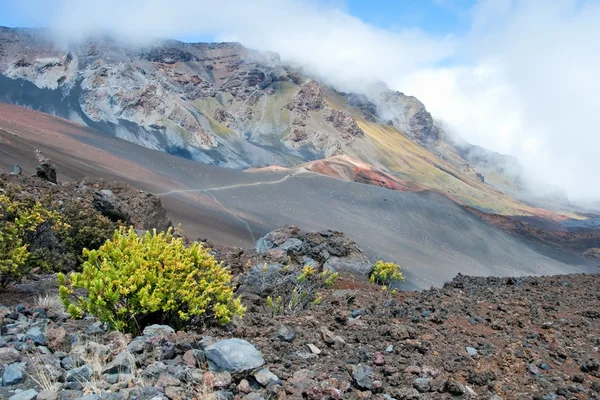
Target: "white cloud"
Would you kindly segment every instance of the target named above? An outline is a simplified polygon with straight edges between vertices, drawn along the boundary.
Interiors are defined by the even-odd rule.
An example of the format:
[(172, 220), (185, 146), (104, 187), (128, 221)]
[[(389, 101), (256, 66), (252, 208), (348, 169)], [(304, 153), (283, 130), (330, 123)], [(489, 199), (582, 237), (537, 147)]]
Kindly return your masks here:
[(382, 80), (392, 87), (420, 98), (434, 115), (453, 131), (475, 144), (517, 156), (534, 178), (562, 185), (573, 198), (600, 198), (600, 185), (596, 184), (600, 146), (600, 114), (597, 110), (597, 97), (600, 92), (600, 53), (596, 51), (600, 38), (600, 0), (564, 0), (553, 2), (537, 0), (479, 0), (470, 13), (471, 32), (463, 37), (438, 37), (416, 29), (390, 31), (371, 26), (348, 14), (336, 3), (290, 0), (222, 1), (186, 0), (107, 0), (101, 1), (53, 0), (53, 7), (41, 7), (47, 3), (36, 0), (20, 0), (20, 5), (35, 5), (63, 36), (70, 39), (99, 30), (111, 30), (131, 39), (215, 34), (218, 39), (239, 41), (249, 47), (278, 52), (285, 61), (296, 63), (344, 90), (360, 90), (373, 81)]

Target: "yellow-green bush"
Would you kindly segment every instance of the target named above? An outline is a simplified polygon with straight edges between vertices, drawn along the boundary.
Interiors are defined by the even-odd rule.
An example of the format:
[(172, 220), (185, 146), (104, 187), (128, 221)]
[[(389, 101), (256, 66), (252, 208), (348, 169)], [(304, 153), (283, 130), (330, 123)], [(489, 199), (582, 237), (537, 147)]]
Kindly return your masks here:
[(370, 275), (369, 279), (371, 283), (382, 285), (387, 285), (394, 281), (404, 281), (404, 276), (400, 271), (400, 267), (396, 263), (380, 261), (373, 265)]
[(10, 283), (17, 281), (33, 268), (38, 266), (47, 267), (45, 260), (37, 256), (32, 256), (29, 246), (41, 230), (46, 229), (62, 230), (69, 227), (61, 223), (58, 213), (46, 209), (38, 202), (31, 199), (18, 200), (3, 194), (0, 198), (0, 286), (5, 286)]
[(165, 233), (148, 232), (140, 238), (132, 228), (115, 231), (113, 238), (96, 250), (84, 251), (86, 259), (81, 273), (73, 273), (68, 280), (63, 274), (59, 274), (60, 296), (71, 317), (81, 317), (86, 312), (96, 316), (116, 329), (137, 333), (145, 326), (152, 323), (167, 323), (177, 328), (210, 320), (214, 320), (226, 325), (234, 315), (243, 315), (244, 309), (239, 298), (234, 296), (230, 283), (232, 277), (199, 242), (186, 247), (182, 239), (173, 237), (171, 229)]

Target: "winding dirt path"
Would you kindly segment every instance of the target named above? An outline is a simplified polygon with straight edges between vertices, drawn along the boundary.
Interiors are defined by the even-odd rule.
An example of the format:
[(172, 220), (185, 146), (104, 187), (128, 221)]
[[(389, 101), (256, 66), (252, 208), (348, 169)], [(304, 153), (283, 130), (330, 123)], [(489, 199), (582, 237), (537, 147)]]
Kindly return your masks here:
[(175, 189), (167, 192), (154, 194), (160, 197), (184, 193), (205, 193), (212, 198), (219, 207), (243, 224), (244, 224), (251, 238), (253, 243), (257, 241), (248, 222), (244, 219), (223, 205), (211, 192), (238, 188), (247, 187), (278, 184), (283, 182), (292, 177), (303, 174), (316, 174), (309, 171), (297, 171), (295, 172), (275, 181), (263, 181), (245, 184), (237, 184), (212, 188), (196, 189)]

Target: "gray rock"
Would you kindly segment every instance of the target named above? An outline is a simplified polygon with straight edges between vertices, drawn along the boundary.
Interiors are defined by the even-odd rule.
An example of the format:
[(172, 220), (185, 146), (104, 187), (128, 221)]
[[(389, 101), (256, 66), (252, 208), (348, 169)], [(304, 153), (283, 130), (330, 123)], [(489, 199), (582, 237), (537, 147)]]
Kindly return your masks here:
[(65, 377), (66, 382), (80, 382), (78, 383), (89, 381), (93, 372), (89, 366), (85, 365), (84, 366), (72, 369), (66, 372)]
[(23, 376), (24, 370), (23, 372), (24, 365), (18, 363), (14, 363), (9, 365), (4, 369), (3, 378), (3, 384), (6, 386), (18, 384), (22, 382), (24, 378)]
[(59, 393), (59, 395), (58, 400), (73, 400), (83, 396), (85, 394), (80, 390), (66, 390), (63, 388)]
[(101, 334), (105, 332), (104, 324), (102, 322), (98, 321), (90, 325), (85, 328), (84, 333), (88, 335), (96, 335)]
[[(265, 397), (261, 394), (257, 392), (252, 392), (242, 398), (245, 400), (265, 400)], [(227, 398), (226, 396), (225, 398), (229, 400), (228, 396)]]
[(350, 254), (345, 257), (330, 256), (323, 266), (323, 270), (329, 270), (333, 272), (348, 272), (362, 277), (367, 275), (371, 270), (372, 266), (363, 254), (356, 252), (358, 253)]
[(131, 379), (133, 379), (133, 375), (129, 374), (111, 374), (107, 375), (103, 376), (104, 381), (110, 384), (114, 384), (120, 382), (126, 382)]
[(290, 343), (295, 339), (296, 335), (296, 333), (294, 329), (286, 325), (284, 325), (279, 328), (275, 334), (275, 338), (282, 341)]
[(27, 331), (26, 335), (26, 339), (30, 340), (35, 344), (39, 346), (44, 346), (47, 344), (46, 335), (42, 332), (40, 328), (36, 326), (34, 326)]
[(59, 393), (57, 391), (47, 390), (42, 390), (37, 396), (37, 400), (57, 400), (58, 396)]
[(267, 386), (272, 382), (279, 382), (279, 378), (274, 374), (267, 368), (263, 368), (254, 373), (254, 377), (258, 383), (259, 382), (262, 385), (266, 387)]
[(261, 237), (262, 238), (259, 238), (255, 245), (255, 250), (260, 254), (262, 254), (269, 250), (273, 248), (273, 244), (266, 241), (265, 238)]
[(149, 366), (145, 368), (142, 374), (145, 376), (149, 377), (156, 378), (167, 371), (167, 367), (164, 363), (159, 361), (149, 365)]
[(374, 373), (372, 368), (365, 365), (360, 364), (352, 367), (352, 376), (358, 387), (363, 389), (370, 390), (373, 388), (374, 377)]
[(478, 355), (478, 351), (475, 348), (471, 347), (466, 347), (466, 350), (469, 355), (473, 357)]
[(157, 397), (160, 399), (164, 399), (164, 398), (157, 388), (150, 386), (143, 387), (137, 387), (130, 390), (128, 398), (130, 400), (152, 400)]
[(393, 351), (394, 347), (393, 345), (389, 345), (387, 346), (385, 351), (388, 353), (391, 353)]
[(38, 397), (38, 393), (37, 391), (33, 389), (29, 389), (16, 394), (10, 397), (9, 400), (34, 400)]
[(79, 357), (75, 355), (69, 355), (61, 360), (61, 366), (66, 370), (71, 370), (71, 369), (83, 366), (85, 364), (84, 360)]
[(199, 348), (203, 350), (207, 347), (213, 344), (218, 342), (218, 340), (213, 337), (209, 336), (204, 336), (199, 342), (198, 344)]
[(432, 381), (428, 378), (416, 378), (413, 382), (413, 387), (421, 393), (426, 393), (426, 392), (430, 391), (430, 381)]
[(174, 329), (167, 325), (161, 325), (156, 324), (148, 326), (143, 330), (143, 335), (148, 337), (165, 336), (175, 333)]
[(149, 348), (149, 344), (148, 344), (142, 340), (134, 340), (134, 341), (130, 343), (127, 347), (128, 351), (129, 351), (134, 354), (139, 354), (143, 353), (146, 348)]
[(15, 164), (12, 166), (11, 175), (20, 176), (22, 175), (22, 169), (19, 164)]
[(102, 374), (127, 374), (131, 373), (132, 366), (134, 362), (132, 355), (127, 351), (123, 351), (116, 356), (113, 360), (102, 369)]
[(176, 352), (174, 344), (172, 343), (166, 342), (168, 343), (163, 343), (162, 345), (158, 345), (154, 347), (154, 354), (157, 360), (170, 360), (176, 357)]
[(307, 256), (303, 256), (302, 264), (305, 266), (309, 265), (316, 269), (320, 268), (319, 267), (319, 263), (315, 260)]
[(74, 400), (98, 400), (100, 399), (100, 395), (96, 394), (88, 394), (90, 395), (83, 396), (76, 399)]
[(16, 350), (12, 348), (0, 348), (0, 365), (5, 364), (10, 364), (21, 361), (22, 357), (20, 353)]
[(125, 400), (125, 396), (123, 393), (119, 392), (111, 393), (113, 392), (104, 392), (100, 394), (100, 399), (103, 400)]
[(82, 382), (76, 380), (71, 382), (66, 382), (62, 384), (62, 390), (73, 390), (82, 391), (84, 388), (83, 383), (86, 383), (82, 381)]
[(533, 375), (538, 375), (540, 374), (540, 370), (539, 369), (536, 365), (532, 364), (529, 364), (528, 367), (528, 372)]
[(457, 396), (466, 394), (466, 390), (463, 384), (458, 381), (454, 379), (448, 379), (445, 384), (445, 391)]
[(288, 239), (282, 244), (278, 247), (286, 251), (300, 251), (302, 247), (303, 243), (302, 241), (296, 238), (292, 238)]
[(235, 338), (220, 341), (209, 346), (204, 351), (211, 371), (220, 372), (225, 371), (234, 373), (251, 370), (262, 366), (265, 362), (260, 352), (250, 343), (242, 339)]

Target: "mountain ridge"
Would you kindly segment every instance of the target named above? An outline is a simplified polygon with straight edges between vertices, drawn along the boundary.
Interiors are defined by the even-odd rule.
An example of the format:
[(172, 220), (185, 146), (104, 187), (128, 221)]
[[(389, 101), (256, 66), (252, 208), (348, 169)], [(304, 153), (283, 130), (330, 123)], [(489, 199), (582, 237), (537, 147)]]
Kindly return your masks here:
[[(238, 43), (187, 43), (171, 40), (163, 40), (143, 46), (127, 45), (108, 38), (90, 40), (63, 49), (48, 40), (46, 31), (0, 28), (0, 101), (21, 105), (58, 115), (149, 148), (161, 150), (208, 164), (240, 169), (273, 165), (293, 167), (309, 162), (345, 155), (372, 166), (398, 181), (443, 192), (458, 202), (486, 211), (509, 215), (542, 215), (534, 200), (530, 205), (515, 199), (521, 190), (518, 174), (506, 174), (504, 168), (493, 168), (485, 163), (503, 156), (487, 151), (478, 150), (479, 157), (469, 157), (471, 145), (459, 145), (434, 123), (432, 116), (418, 99), (377, 85), (370, 94), (344, 93), (322, 84), (282, 63), (278, 55), (247, 49)], [(571, 213), (562, 211), (563, 216), (576, 217)]]

